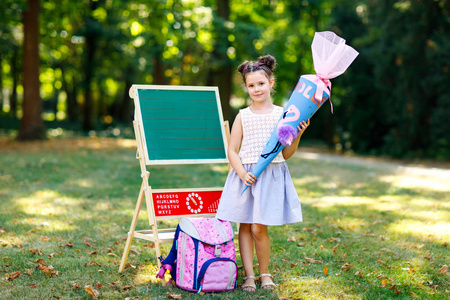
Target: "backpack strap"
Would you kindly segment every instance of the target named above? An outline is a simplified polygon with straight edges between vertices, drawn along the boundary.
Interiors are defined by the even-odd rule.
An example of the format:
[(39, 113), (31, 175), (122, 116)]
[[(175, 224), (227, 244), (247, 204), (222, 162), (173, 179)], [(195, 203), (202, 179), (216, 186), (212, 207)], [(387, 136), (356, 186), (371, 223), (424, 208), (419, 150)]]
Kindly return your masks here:
[(180, 226), (177, 226), (174, 237), (174, 241), (173, 242), (172, 247), (168, 255), (164, 260), (162, 256), (159, 257), (159, 258), (162, 264), (160, 270), (156, 276), (156, 278), (164, 279), (164, 275), (167, 269), (168, 270), (172, 273), (173, 267), (177, 258), (177, 242), (179, 235), (180, 230)]

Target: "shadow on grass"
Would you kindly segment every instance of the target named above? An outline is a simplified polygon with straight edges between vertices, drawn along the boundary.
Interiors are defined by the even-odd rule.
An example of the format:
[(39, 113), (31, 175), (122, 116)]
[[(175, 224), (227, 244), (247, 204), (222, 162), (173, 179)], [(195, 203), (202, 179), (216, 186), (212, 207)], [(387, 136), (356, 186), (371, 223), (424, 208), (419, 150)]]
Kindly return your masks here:
[[(304, 223), (270, 228), (272, 247), (271, 269), (279, 286), (274, 293), (259, 290), (253, 295), (239, 291), (233, 293), (216, 295), (204, 295), (203, 298), (226, 299), (256, 298), (349, 299), (369, 299), (408, 298), (415, 295), (421, 298), (441, 299), (448, 295), (449, 283), (448, 273), (439, 273), (443, 265), (448, 264), (449, 194), (448, 189), (438, 189), (419, 183), (430, 178), (401, 174), (390, 168), (327, 162), (294, 158), (289, 161), (291, 173), (302, 203)], [(3, 280), (4, 292), (26, 298), (33, 293), (45, 297), (73, 298), (87, 296), (83, 289), (85, 285), (101, 283), (97, 288), (104, 299), (122, 299), (126, 297), (158, 297), (169, 292), (188, 298), (196, 298), (191, 294), (152, 282), (156, 263), (154, 251), (147, 242), (134, 240), (129, 259), (131, 267), (121, 274), (117, 272), (125, 238), (129, 228), (141, 182), (139, 165), (133, 148), (91, 149), (82, 147), (73, 150), (8, 153), (0, 155), (0, 229), (0, 243), (3, 259), (0, 266), (0, 272), (5, 275), (17, 271), (23, 272), (17, 280)], [(202, 165), (149, 167), (151, 185), (155, 188), (198, 187), (222, 186), (226, 177), (228, 167), (221, 165), (203, 166)], [(42, 272), (36, 260), (44, 257), (47, 266), (52, 265), (60, 274), (51, 276)], [(137, 229), (146, 229), (147, 220), (146, 211), (143, 206)], [(410, 186), (405, 186), (405, 178), (413, 179)], [(170, 245), (163, 245), (163, 253), (167, 253)], [(75, 287), (71, 282), (78, 282), (82, 288)], [(37, 249), (44, 255), (31, 253)]]

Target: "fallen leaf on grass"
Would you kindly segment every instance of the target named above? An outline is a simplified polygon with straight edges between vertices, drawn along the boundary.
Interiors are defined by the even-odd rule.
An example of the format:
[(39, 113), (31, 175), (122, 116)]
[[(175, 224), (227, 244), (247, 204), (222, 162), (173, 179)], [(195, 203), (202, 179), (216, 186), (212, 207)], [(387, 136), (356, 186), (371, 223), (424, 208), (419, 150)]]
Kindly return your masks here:
[(439, 270), (438, 272), (439, 274), (443, 274), (447, 273), (448, 269), (448, 266), (447, 265), (443, 265)]
[(73, 288), (77, 289), (81, 289), (81, 284), (75, 281), (70, 281), (69, 283)]
[(325, 266), (323, 269), (323, 272), (326, 276), (328, 273), (328, 268)]
[(181, 294), (174, 294), (167, 292), (168, 298), (171, 299), (182, 299)]
[(133, 249), (130, 249), (130, 252), (137, 255), (139, 255), (141, 254), (137, 251)]
[(341, 270), (347, 270), (353, 267), (353, 265), (351, 264), (345, 263), (341, 268)]
[(42, 272), (50, 274), (51, 278), (54, 275), (58, 275), (59, 273), (58, 271), (54, 270), (53, 266), (42, 266), (39, 268)]
[(45, 242), (47, 242), (51, 240), (52, 239), (46, 236), (41, 236), (41, 240)]
[(411, 245), (411, 248), (414, 249), (419, 249), (423, 247), (425, 245), (423, 244), (419, 245)]
[(358, 271), (354, 274), (354, 275), (358, 277), (364, 277), (364, 274), (362, 272)]
[(39, 249), (32, 249), (28, 251), (33, 255), (36, 254), (40, 255), (44, 255), (44, 253)]
[(383, 279), (381, 283), (381, 287), (386, 287), (387, 283), (387, 280), (385, 279)]
[(333, 247), (333, 253), (335, 254), (340, 243), (337, 244), (337, 245)]
[(96, 283), (96, 288), (99, 289), (104, 286), (99, 282)]
[(56, 253), (52, 253), (48, 255), (48, 258), (54, 258), (56, 255)]
[(144, 244), (143, 247), (147, 247), (154, 248), (155, 247), (155, 243), (153, 242), (149, 244), (149, 243)]
[(30, 287), (37, 288), (37, 285), (35, 284), (29, 284), (26, 286)]
[(13, 280), (17, 278), (21, 275), (21, 272), (19, 271), (15, 272), (14, 272), (10, 274), (5, 274), (4, 280)]
[(33, 269), (29, 268), (30, 269), (25, 269), (25, 273), (28, 275), (32, 275), (33, 271)]
[(124, 286), (123, 289), (124, 291), (127, 290), (131, 289), (133, 286), (131, 285), (127, 285), (129, 286)]
[(100, 253), (97, 251), (93, 251), (88, 254), (90, 255), (96, 255)]
[(84, 288), (84, 289), (86, 292), (87, 293), (94, 299), (98, 299), (99, 293), (98, 291), (93, 289), (92, 285), (86, 285)]
[(293, 236), (289, 238), (288, 237), (287, 242), (296, 242), (296, 238), (297, 237)]
[(297, 263), (291, 263), (290, 265), (291, 267), (295, 267), (299, 264)]
[(92, 261), (83, 265), (86, 266), (92, 266), (96, 265), (101, 267), (101, 264), (98, 263), (94, 261)]
[(316, 260), (312, 258), (305, 257), (305, 259), (304, 263), (322, 263), (322, 261), (318, 260)]
[(71, 242), (67, 242), (69, 243), (59, 245), (59, 247), (69, 247), (71, 248), (75, 245)]
[(418, 297), (418, 295), (416, 293), (412, 292), (410, 292), (410, 295), (413, 297)]
[(340, 240), (341, 239), (337, 238), (331, 237), (326, 240), (331, 243), (336, 242), (338, 242), (339, 244)]
[(85, 237), (86, 238), (83, 238), (84, 243), (89, 247), (94, 247), (95, 245), (96, 244), (92, 244), (89, 240), (89, 239)]

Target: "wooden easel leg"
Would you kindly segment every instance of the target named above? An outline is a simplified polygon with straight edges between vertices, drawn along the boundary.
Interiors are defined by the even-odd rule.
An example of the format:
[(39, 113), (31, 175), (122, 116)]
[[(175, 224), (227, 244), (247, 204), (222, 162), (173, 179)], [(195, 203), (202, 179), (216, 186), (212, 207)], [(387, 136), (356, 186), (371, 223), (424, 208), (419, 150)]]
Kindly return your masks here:
[(131, 248), (131, 243), (133, 239), (135, 230), (141, 207), (144, 196), (144, 181), (141, 186), (141, 187), (136, 205), (134, 214), (130, 228), (125, 245), (119, 269), (119, 273), (123, 271), (125, 267), (130, 248)]
[(145, 190), (146, 204), (148, 212), (149, 220), (149, 225), (151, 226), (153, 234), (153, 241), (155, 246), (157, 265), (159, 269), (161, 267), (161, 263), (159, 259), (161, 255), (160, 242), (159, 238), (158, 233), (157, 223), (154, 217), (155, 214), (153, 204), (153, 200), (151, 194), (151, 188), (149, 185)]

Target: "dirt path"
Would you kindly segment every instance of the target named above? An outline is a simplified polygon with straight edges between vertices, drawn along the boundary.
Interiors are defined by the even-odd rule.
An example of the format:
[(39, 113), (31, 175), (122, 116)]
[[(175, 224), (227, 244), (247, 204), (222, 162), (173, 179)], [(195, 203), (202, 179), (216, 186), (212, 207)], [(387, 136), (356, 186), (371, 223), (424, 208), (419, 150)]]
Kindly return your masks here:
[(295, 157), (310, 160), (319, 160), (341, 164), (347, 164), (363, 166), (369, 166), (372, 168), (383, 169), (387, 171), (416, 175), (435, 176), (439, 176), (441, 180), (448, 179), (448, 185), (450, 190), (450, 163), (423, 162), (417, 163), (408, 163), (393, 161), (388, 161), (388, 160), (376, 157), (364, 157), (348, 156), (328, 153), (324, 153), (319, 150), (311, 148), (304, 148), (295, 153)]

